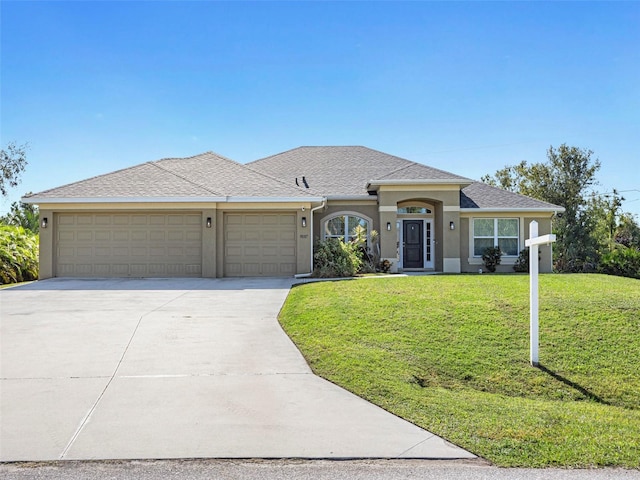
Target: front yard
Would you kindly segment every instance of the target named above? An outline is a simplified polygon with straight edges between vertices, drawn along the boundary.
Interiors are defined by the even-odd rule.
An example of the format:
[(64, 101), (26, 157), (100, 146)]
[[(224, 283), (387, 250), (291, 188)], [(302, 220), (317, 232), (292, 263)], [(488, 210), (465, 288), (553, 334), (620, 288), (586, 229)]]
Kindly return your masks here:
[(528, 364), (529, 344), (528, 275), (446, 275), (415, 277), (390, 277), (306, 284), (293, 288), (280, 315), (280, 321), (316, 373), (370, 401), (501, 466), (564, 467), (617, 466), (640, 469), (640, 281), (620, 276), (576, 275), (541, 275), (540, 280), (540, 369)]

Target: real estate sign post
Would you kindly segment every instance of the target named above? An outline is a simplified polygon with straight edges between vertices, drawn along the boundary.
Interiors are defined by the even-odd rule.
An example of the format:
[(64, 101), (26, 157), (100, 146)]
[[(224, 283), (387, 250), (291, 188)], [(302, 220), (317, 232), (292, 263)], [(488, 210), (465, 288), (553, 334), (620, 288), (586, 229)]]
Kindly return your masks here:
[(539, 328), (538, 315), (539, 311), (538, 298), (538, 249), (540, 245), (546, 245), (556, 241), (556, 236), (553, 234), (538, 236), (538, 224), (535, 220), (530, 223), (529, 239), (525, 241), (525, 245), (530, 248), (529, 254), (530, 268), (530, 364), (534, 366), (539, 366), (539, 358), (538, 354), (539, 344)]

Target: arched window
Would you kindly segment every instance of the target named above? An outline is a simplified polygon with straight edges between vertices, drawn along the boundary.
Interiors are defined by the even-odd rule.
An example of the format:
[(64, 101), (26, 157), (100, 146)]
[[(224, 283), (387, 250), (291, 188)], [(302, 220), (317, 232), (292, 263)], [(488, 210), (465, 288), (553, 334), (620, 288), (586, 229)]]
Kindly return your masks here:
[(325, 220), (324, 225), (323, 234), (324, 238), (338, 238), (346, 242), (352, 241), (354, 238), (358, 227), (363, 228), (368, 240), (370, 231), (370, 219), (351, 213), (340, 213)]

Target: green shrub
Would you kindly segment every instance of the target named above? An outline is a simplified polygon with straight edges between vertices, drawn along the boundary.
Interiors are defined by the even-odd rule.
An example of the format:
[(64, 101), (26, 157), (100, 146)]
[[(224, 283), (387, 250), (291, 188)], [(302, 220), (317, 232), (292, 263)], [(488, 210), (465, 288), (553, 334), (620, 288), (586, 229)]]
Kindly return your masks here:
[(519, 252), (519, 255), (513, 267), (514, 271), (522, 273), (528, 273), (530, 268), (529, 255), (529, 248), (527, 247)]
[(499, 247), (495, 246), (493, 247), (489, 247), (484, 250), (482, 257), (482, 259), (486, 268), (489, 272), (495, 272), (498, 265), (500, 265), (502, 253)]
[(633, 278), (640, 278), (640, 250), (622, 245), (616, 245), (614, 249), (602, 257), (599, 268), (602, 273)]
[(3, 284), (34, 280), (38, 279), (39, 243), (38, 235), (32, 233), (21, 227), (0, 225), (0, 283)]
[(317, 241), (314, 250), (314, 276), (323, 278), (340, 277), (348, 277), (356, 275), (360, 270), (363, 264), (362, 255), (362, 251), (356, 243), (344, 243), (341, 239), (330, 238), (325, 240)]

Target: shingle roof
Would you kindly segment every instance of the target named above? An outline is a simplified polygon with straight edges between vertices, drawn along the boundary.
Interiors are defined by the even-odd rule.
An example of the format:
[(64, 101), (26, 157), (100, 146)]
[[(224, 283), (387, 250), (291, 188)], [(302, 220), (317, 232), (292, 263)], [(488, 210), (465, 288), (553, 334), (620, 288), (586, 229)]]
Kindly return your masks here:
[(252, 162), (246, 165), (255, 170), (265, 172), (284, 181), (294, 182), (296, 178), (300, 179), (304, 176), (310, 187), (328, 196), (351, 195), (367, 195), (367, 184), (374, 180), (401, 180), (426, 179), (459, 182), (472, 181), (463, 177), (426, 166), (399, 157), (361, 146), (304, 146)]
[(468, 183), (472, 182), (472, 180), (455, 174), (417, 163), (412, 163), (412, 164), (394, 171), (374, 180), (429, 180), (450, 181), (455, 183), (459, 182)]
[(457, 183), (464, 187), (460, 193), (460, 208), (503, 209), (528, 209), (563, 210), (561, 207), (503, 190), (444, 171), (361, 146), (315, 147), (306, 146), (291, 150), (243, 165), (211, 152), (185, 158), (170, 158), (149, 162), (30, 195), (24, 197), (35, 202), (82, 199), (180, 199), (221, 201), (229, 197), (254, 198), (260, 201), (269, 198), (307, 199), (336, 196), (367, 195), (367, 185), (373, 181), (388, 182), (413, 180)]
[(562, 211), (565, 209), (559, 206), (504, 190), (479, 182), (475, 182), (470, 185), (462, 189), (460, 193), (460, 208), (467, 208), (496, 209), (539, 209), (551, 211), (555, 210)]
[(310, 197), (314, 194), (308, 189), (285, 184), (265, 174), (251, 170), (236, 162), (211, 152), (207, 152), (193, 157), (181, 158), (170, 158), (146, 163), (41, 192), (25, 197), (42, 199), (53, 198), (157, 198), (161, 197), (179, 198), (246, 197)]

